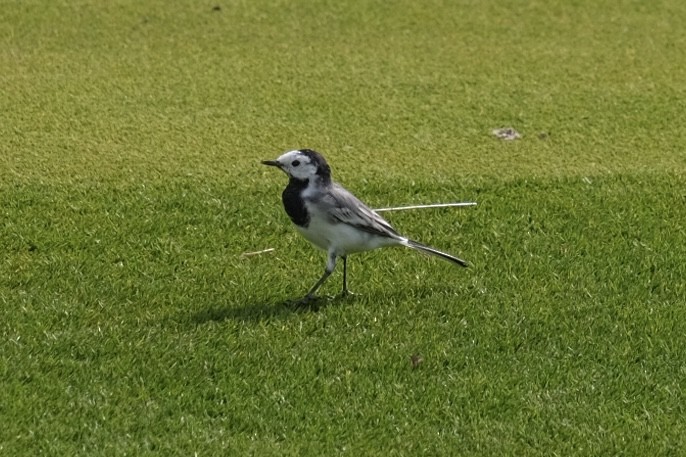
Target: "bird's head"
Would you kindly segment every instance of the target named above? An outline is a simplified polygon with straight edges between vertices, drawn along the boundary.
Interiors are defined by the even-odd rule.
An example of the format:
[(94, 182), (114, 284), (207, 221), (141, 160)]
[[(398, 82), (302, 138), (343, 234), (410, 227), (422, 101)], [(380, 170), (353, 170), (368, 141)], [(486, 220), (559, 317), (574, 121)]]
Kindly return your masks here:
[(282, 170), (291, 178), (301, 181), (305, 181), (316, 178), (319, 178), (325, 182), (331, 181), (331, 171), (329, 166), (323, 156), (319, 153), (313, 150), (307, 149), (300, 149), (287, 152), (283, 154), (275, 160), (270, 160), (262, 161), (262, 164), (276, 167)]

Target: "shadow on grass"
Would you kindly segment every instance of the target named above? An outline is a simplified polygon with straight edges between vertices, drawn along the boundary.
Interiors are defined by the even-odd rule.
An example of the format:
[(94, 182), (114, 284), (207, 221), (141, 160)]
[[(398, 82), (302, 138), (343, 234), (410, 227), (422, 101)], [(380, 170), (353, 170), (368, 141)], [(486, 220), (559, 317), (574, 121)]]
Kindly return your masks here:
[(393, 303), (408, 301), (421, 302), (428, 299), (436, 299), (440, 297), (453, 299), (458, 298), (454, 294), (454, 287), (446, 286), (445, 288), (425, 287), (421, 286), (406, 288), (395, 288), (385, 293), (382, 298), (374, 299), (373, 297), (362, 294), (338, 295), (334, 297), (328, 296), (319, 297), (310, 303), (304, 304), (297, 300), (268, 301), (268, 300), (244, 303), (230, 303), (225, 306), (210, 306), (191, 315), (191, 321), (197, 325), (213, 322), (233, 321), (238, 322), (266, 322), (286, 318), (299, 314), (308, 314), (321, 312), (328, 307), (349, 305), (359, 300), (375, 305), (380, 300)]
[(248, 303), (234, 306), (220, 307), (212, 307), (198, 312), (192, 316), (192, 321), (197, 324), (202, 324), (208, 322), (218, 322), (229, 320), (243, 322), (259, 322), (285, 318), (295, 314), (316, 313), (329, 306), (342, 303), (353, 297), (320, 297), (310, 303), (304, 304), (297, 300), (288, 300), (276, 302), (266, 302)]

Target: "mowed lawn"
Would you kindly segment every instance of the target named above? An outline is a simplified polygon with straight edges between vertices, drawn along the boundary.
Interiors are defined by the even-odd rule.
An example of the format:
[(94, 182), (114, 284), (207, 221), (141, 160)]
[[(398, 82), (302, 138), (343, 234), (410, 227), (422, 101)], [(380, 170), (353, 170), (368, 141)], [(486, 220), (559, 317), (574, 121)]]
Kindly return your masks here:
[[(0, 455), (154, 455), (167, 456), (254, 455), (677, 456), (686, 453), (686, 33), (686, 3), (681, 0), (645, 1), (267, 1), (29, 1), (3, 1), (0, 15)], [(399, 247), (349, 257), (351, 298), (326, 298), (310, 309), (292, 306), (321, 274), (325, 258), (296, 234), (280, 204), (283, 175), (258, 163), (300, 146), (324, 152), (337, 179), (373, 207), (474, 199), (478, 207), (384, 213), (400, 232), (469, 260), (466, 271)], [(510, 142), (494, 138), (492, 129), (513, 126), (523, 137)], [(341, 286), (341, 271), (336, 271), (321, 292), (334, 297)]]

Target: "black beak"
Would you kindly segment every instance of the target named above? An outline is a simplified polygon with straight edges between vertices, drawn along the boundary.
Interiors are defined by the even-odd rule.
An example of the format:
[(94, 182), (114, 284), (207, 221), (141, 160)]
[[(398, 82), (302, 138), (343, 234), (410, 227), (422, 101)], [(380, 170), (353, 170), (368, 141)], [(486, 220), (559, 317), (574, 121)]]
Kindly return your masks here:
[(281, 164), (277, 161), (273, 160), (266, 160), (260, 162), (265, 165), (272, 166), (276, 167), (281, 168)]

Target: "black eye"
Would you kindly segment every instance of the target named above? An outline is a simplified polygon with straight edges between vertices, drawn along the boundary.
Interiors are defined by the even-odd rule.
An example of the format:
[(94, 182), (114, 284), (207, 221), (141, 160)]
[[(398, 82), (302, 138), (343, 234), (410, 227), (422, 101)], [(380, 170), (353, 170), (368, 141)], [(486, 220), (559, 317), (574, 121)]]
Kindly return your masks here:
[(300, 161), (296, 160), (295, 159), (292, 163), (292, 166), (295, 167), (299, 166), (300, 165)]

